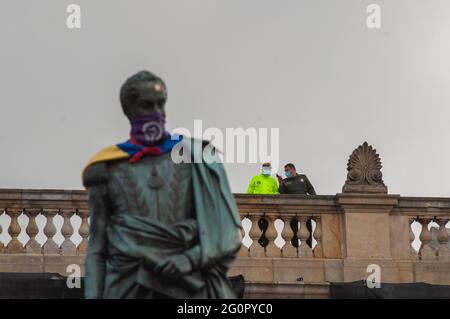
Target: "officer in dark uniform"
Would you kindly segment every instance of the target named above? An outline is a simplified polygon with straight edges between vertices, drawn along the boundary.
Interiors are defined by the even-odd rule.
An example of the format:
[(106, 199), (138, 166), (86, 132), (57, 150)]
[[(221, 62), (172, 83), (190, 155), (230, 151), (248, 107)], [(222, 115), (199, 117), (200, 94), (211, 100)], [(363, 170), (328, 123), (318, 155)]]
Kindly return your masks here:
[[(279, 194), (303, 194), (316, 195), (315, 189), (309, 180), (306, 175), (297, 173), (296, 169), (294, 164), (288, 162), (284, 167), (286, 178), (283, 180), (281, 176), (277, 175), (278, 180), (279, 184)], [(306, 242), (310, 248), (312, 244), (312, 230), (311, 219), (309, 219), (306, 224), (310, 235)], [(298, 231), (298, 221), (293, 219), (290, 223), (295, 235)], [(298, 242), (296, 234), (292, 240), (292, 244), (297, 247)]]
[(290, 163), (286, 164), (284, 168), (286, 177), (285, 179), (278, 175), (277, 176), (279, 183), (279, 190), (280, 194), (305, 194), (316, 195), (315, 189), (305, 174), (297, 174), (294, 164)]

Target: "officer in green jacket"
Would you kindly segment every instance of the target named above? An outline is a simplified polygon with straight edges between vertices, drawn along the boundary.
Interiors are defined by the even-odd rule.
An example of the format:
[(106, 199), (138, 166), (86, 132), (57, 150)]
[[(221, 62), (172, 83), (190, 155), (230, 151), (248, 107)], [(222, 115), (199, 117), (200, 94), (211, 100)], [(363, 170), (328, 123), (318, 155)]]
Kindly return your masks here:
[(279, 194), (277, 182), (275, 178), (271, 176), (271, 163), (263, 163), (261, 171), (261, 174), (254, 176), (251, 180), (247, 190), (247, 194)]

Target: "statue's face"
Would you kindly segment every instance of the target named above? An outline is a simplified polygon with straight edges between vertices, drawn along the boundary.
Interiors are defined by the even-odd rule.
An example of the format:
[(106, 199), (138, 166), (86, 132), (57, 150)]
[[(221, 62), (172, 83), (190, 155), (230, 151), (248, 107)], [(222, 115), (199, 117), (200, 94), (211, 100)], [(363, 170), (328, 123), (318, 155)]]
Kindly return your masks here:
[(167, 93), (164, 84), (158, 81), (145, 81), (143, 82), (139, 82), (134, 85), (134, 91), (135, 96), (132, 102), (127, 105), (127, 116), (131, 119), (138, 117), (149, 115), (156, 112), (164, 114), (165, 112), (165, 104), (167, 97)]

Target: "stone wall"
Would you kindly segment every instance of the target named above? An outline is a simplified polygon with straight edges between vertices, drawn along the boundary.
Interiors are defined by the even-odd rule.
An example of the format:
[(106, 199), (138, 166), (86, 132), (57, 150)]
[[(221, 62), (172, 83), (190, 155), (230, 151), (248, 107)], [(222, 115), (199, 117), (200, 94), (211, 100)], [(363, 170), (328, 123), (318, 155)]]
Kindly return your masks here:
[[(230, 275), (243, 274), (247, 281), (257, 283), (294, 283), (299, 282), (319, 284), (327, 282), (349, 282), (368, 278), (367, 267), (373, 263), (381, 267), (381, 282), (425, 282), (435, 284), (450, 284), (449, 229), (445, 227), (450, 219), (450, 198), (403, 198), (397, 195), (377, 194), (342, 194), (331, 196), (282, 195), (270, 196), (235, 194), (244, 227), (245, 240), (238, 257), (230, 271)], [(0, 243), (0, 271), (39, 272), (57, 272), (68, 276), (67, 265), (80, 264), (82, 273), (88, 238), (88, 216), (86, 192), (81, 191), (35, 190), (0, 190), (0, 209), (4, 220), (9, 219), (8, 226), (1, 229), (12, 238), (7, 242)], [(294, 233), (290, 225), (291, 219), (297, 219), (300, 227), (298, 232), (299, 248), (291, 243)], [(313, 219), (313, 248), (307, 245), (306, 240), (310, 235), (306, 225), (308, 219)], [(39, 215), (46, 218), (45, 227), (38, 227), (34, 221)], [(59, 230), (52, 221), (57, 215), (64, 221)], [(20, 227), (17, 221), (22, 214), (28, 219), (25, 227)], [(42, 246), (35, 239), (38, 233), (47, 237)], [(421, 230), (417, 239), (413, 232), (413, 222)], [(257, 224), (260, 219), (264, 219), (267, 225), (262, 231)], [(257, 242), (263, 234), (268, 244), (264, 247)], [(83, 220), (78, 228), (72, 225), (75, 217)], [(62, 234), (62, 243), (56, 243), (54, 237), (56, 233)], [(25, 232), (29, 238), (25, 243), (17, 238)], [(81, 240), (78, 244), (72, 241), (74, 233), (78, 233)], [(420, 247), (417, 252), (412, 246), (412, 241), (419, 241)], [(276, 244), (276, 238), (280, 243), (280, 237), (286, 242), (281, 246)], [(275, 227), (276, 223), (283, 227)]]

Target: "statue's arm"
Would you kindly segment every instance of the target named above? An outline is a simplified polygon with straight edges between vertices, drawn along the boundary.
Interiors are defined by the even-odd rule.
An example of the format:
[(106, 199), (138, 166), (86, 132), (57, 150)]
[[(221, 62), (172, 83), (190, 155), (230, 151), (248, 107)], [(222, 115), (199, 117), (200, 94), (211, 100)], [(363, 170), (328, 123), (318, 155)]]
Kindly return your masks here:
[(197, 271), (201, 270), (201, 246), (198, 244), (196, 245), (184, 252), (184, 254), (189, 260), (193, 271)]
[[(235, 220), (234, 221), (232, 216), (227, 216), (230, 218), (224, 218), (226, 225), (222, 231), (226, 232), (229, 238), (224, 246), (221, 238), (217, 238), (219, 232), (214, 232), (214, 228), (224, 226), (216, 224), (213, 219), (203, 218), (204, 223), (210, 223), (210, 225), (202, 225), (211, 231), (212, 240), (217, 246), (215, 250), (212, 245), (206, 245), (210, 251), (203, 252), (200, 242), (179, 254), (169, 256), (158, 263), (154, 268), (154, 272), (172, 276), (175, 274), (182, 275), (192, 272), (198, 271), (220, 263), (220, 265), (226, 267), (229, 261), (233, 260), (238, 252), (241, 245), (241, 234)], [(228, 207), (223, 199), (221, 199), (222, 195), (228, 196), (231, 201), (235, 201), (234, 200), (223, 166), (219, 159), (209, 158), (201, 165), (195, 166), (194, 174), (202, 175), (202, 179), (208, 176), (207, 171), (211, 169), (215, 171), (215, 177), (207, 177), (211, 179), (213, 188), (210, 193), (217, 196), (216, 203), (225, 206), (218, 208), (222, 214), (237, 214), (237, 208), (230, 212)], [(253, 193), (252, 188), (254, 188), (254, 178), (249, 185), (248, 193)], [(195, 185), (205, 187), (201, 181), (197, 181), (193, 188), (195, 192)], [(210, 205), (206, 201), (201, 209), (209, 209)], [(203, 174), (195, 173), (197, 170), (205, 170)], [(209, 214), (206, 211), (202, 214)], [(208, 163), (208, 168), (205, 163)], [(219, 223), (220, 217), (217, 221)]]
[[(183, 253), (188, 259), (190, 263), (193, 272), (194, 271), (201, 271), (202, 269), (201, 258), (201, 245), (197, 244)], [(232, 250), (226, 254), (222, 256), (220, 256), (215, 260), (213, 260), (211, 264), (221, 263), (225, 262), (227, 264), (234, 260), (236, 257), (238, 253), (241, 243), (237, 244), (239, 245), (236, 245), (237, 248)]]
[[(208, 267), (217, 263), (219, 263), (223, 266), (225, 266), (236, 257), (242, 244), (242, 236), (239, 229), (232, 220), (231, 214), (239, 215), (234, 202), (234, 197), (229, 184), (225, 170), (219, 158), (208, 161), (208, 166), (213, 167), (216, 173), (218, 178), (212, 178), (212, 192), (216, 197), (216, 203), (221, 205), (220, 212), (227, 215), (230, 214), (227, 225), (209, 225), (209, 230), (214, 233), (214, 227), (222, 227), (221, 232), (226, 232), (227, 236), (226, 245), (218, 244), (217, 251), (218, 253), (209, 253), (207, 264), (203, 264), (205, 259), (202, 255), (202, 248), (200, 243), (190, 248), (183, 253), (189, 260), (194, 271), (199, 271), (204, 267)], [(234, 208), (229, 211), (230, 207), (222, 199), (222, 193), (226, 198), (228, 197), (233, 204)], [(253, 193), (254, 186), (256, 178), (254, 176), (250, 183), (248, 193)], [(207, 204), (203, 205), (205, 209), (209, 209)], [(204, 212), (203, 214), (208, 214), (208, 212)]]
[(85, 277), (85, 297), (89, 299), (97, 299), (103, 297), (105, 278), (105, 264), (107, 252), (107, 241), (106, 230), (108, 222), (108, 205), (106, 184), (107, 178), (105, 164), (100, 163), (93, 166), (87, 171), (83, 177), (83, 182), (89, 193), (89, 200), (90, 222), (89, 235), (88, 250), (85, 263), (86, 276)]

